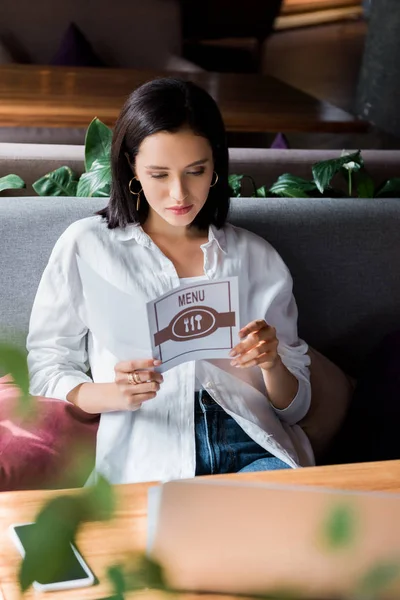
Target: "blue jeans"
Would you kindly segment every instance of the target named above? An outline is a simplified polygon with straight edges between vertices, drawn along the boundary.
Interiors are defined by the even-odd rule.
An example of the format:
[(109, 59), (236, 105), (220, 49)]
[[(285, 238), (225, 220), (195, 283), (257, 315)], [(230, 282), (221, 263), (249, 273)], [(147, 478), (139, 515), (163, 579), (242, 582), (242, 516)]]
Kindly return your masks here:
[(274, 456), (250, 438), (234, 419), (217, 404), (205, 390), (195, 393), (195, 429), (196, 451), (196, 475), (204, 475), (228, 473), (262, 471), (284, 469), (290, 468), (287, 464)]

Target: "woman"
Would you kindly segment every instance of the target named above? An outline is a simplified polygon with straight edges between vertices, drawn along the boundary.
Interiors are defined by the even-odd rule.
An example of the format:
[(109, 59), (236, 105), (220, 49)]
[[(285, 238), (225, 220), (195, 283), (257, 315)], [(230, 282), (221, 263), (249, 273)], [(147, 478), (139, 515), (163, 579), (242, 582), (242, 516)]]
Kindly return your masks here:
[[(314, 459), (309, 440), (297, 424), (305, 415), (311, 405), (307, 345), (297, 338), (297, 313), (290, 274), (274, 248), (252, 233), (226, 224), (230, 191), (228, 183), (228, 151), (223, 120), (216, 104), (204, 90), (189, 82), (173, 79), (159, 79), (143, 85), (129, 97), (116, 123), (111, 147), (112, 187), (109, 205), (97, 215), (74, 223), (66, 230), (56, 244), (42, 278), (33, 307), (27, 344), (32, 393), (67, 400), (88, 413), (101, 413), (97, 442), (96, 469), (114, 483), (179, 478), (202, 474), (283, 468), (313, 464)], [(94, 270), (118, 288), (132, 295), (138, 303), (146, 302), (193, 278), (216, 279), (239, 276), (241, 337), (232, 351), (232, 360), (189, 361), (160, 375), (155, 369), (159, 363), (151, 358), (119, 362), (87, 325), (90, 311), (77, 267), (77, 256), (81, 256)], [(140, 348), (140, 339), (132, 340), (132, 347)]]

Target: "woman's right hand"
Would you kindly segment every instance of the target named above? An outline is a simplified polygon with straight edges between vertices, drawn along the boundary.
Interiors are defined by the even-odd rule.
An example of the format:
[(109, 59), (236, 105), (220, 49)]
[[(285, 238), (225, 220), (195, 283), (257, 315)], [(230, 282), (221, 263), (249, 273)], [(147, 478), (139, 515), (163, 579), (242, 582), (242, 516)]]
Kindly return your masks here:
[(115, 373), (115, 381), (117, 388), (120, 402), (117, 403), (120, 404), (117, 410), (135, 410), (141, 407), (142, 403), (155, 397), (163, 380), (163, 376), (154, 370), (156, 366), (161, 365), (161, 361), (152, 359), (144, 360), (139, 358), (138, 360), (122, 361), (116, 364), (114, 369)]

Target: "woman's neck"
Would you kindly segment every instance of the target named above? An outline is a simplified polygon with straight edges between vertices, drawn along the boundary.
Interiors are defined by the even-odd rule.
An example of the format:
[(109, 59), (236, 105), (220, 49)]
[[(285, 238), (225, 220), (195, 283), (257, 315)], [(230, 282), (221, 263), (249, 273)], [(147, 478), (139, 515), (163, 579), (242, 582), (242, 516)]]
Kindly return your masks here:
[(184, 240), (190, 240), (200, 238), (204, 238), (209, 232), (200, 230), (195, 227), (179, 227), (173, 226), (163, 220), (154, 219), (149, 216), (142, 226), (143, 230), (151, 237), (161, 237), (165, 239)]

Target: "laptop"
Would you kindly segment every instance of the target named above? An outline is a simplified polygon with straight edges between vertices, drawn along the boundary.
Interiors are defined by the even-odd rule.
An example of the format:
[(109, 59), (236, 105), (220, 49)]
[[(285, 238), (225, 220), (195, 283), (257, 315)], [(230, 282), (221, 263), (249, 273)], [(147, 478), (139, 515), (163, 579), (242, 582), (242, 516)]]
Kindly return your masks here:
[(163, 565), (170, 587), (180, 591), (281, 596), (309, 598), (369, 598), (378, 591), (379, 598), (400, 598), (400, 495), (391, 493), (341, 491), (318, 488), (203, 478), (174, 481), (150, 488), (148, 500), (148, 555)]

